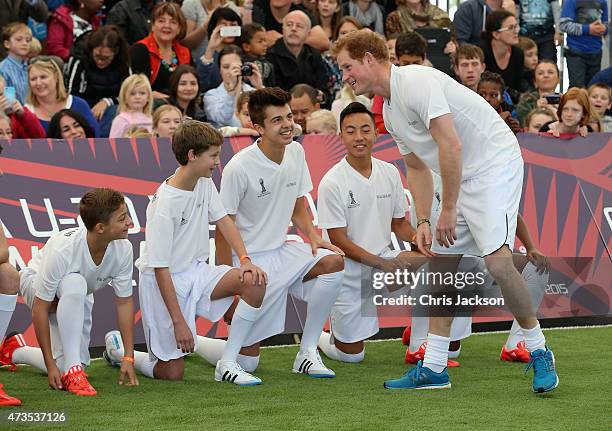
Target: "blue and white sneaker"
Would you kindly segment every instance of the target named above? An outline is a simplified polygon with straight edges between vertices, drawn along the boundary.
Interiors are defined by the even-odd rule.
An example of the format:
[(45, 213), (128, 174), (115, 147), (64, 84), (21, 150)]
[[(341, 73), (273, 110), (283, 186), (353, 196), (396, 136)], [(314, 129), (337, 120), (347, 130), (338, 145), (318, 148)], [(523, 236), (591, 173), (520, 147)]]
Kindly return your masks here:
[(305, 374), (315, 378), (335, 378), (335, 372), (325, 366), (318, 352), (319, 351), (309, 352), (305, 352), (299, 351), (294, 361), (292, 372), (298, 374)]
[(556, 372), (555, 360), (553, 352), (547, 347), (544, 349), (539, 349), (531, 353), (531, 357), (529, 362), (525, 368), (525, 374), (530, 368), (534, 368), (534, 374), (532, 388), (533, 392), (538, 393), (543, 393), (551, 391), (557, 387), (559, 383), (558, 376)]
[(384, 386), (387, 389), (443, 389), (450, 388), (451, 386), (447, 368), (445, 368), (441, 373), (436, 373), (430, 369), (423, 366), (423, 361), (418, 361), (417, 366), (409, 370), (399, 379), (385, 381)]
[(112, 366), (120, 366), (122, 358), (124, 354), (124, 348), (120, 332), (115, 330), (108, 332), (105, 336), (105, 350), (103, 354), (104, 359)]

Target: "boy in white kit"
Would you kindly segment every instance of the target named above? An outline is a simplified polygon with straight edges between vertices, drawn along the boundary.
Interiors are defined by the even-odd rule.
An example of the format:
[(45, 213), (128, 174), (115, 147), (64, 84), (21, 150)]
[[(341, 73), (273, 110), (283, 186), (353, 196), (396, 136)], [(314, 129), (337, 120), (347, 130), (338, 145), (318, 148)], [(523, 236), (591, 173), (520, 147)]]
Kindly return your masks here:
[[(136, 368), (151, 379), (182, 380), (184, 372), (184, 356), (194, 351), (196, 335), (196, 317), (200, 316), (214, 322), (220, 319), (231, 305), (235, 294), (241, 296), (234, 314), (233, 327), (223, 355), (216, 364), (215, 379), (243, 386), (262, 384), (260, 379), (244, 371), (235, 361), (244, 340), (261, 313), (260, 307), (265, 291), (266, 275), (252, 263), (234, 223), (227, 215), (211, 176), (219, 164), (219, 156), (224, 137), (217, 130), (202, 122), (190, 120), (182, 123), (173, 135), (172, 149), (180, 166), (175, 173), (161, 184), (147, 208), (146, 241), (143, 253), (136, 263), (140, 273), (139, 293), (143, 327), (149, 353), (136, 352)], [(240, 256), (240, 269), (224, 265), (215, 266), (206, 262), (209, 257), (209, 223), (216, 223), (216, 232), (223, 232), (231, 246)], [(113, 363), (122, 350), (121, 340), (112, 332), (107, 335), (107, 355)]]
[(345, 251), (345, 274), (342, 287), (331, 313), (331, 333), (322, 333), (318, 346), (330, 358), (346, 362), (360, 362), (365, 354), (363, 341), (378, 332), (378, 318), (372, 290), (362, 293), (362, 279), (369, 268), (390, 272), (400, 269), (417, 268), (428, 260), (420, 253), (390, 249), (392, 231), (401, 241), (412, 242), (415, 232), (406, 219), (408, 205), (399, 172), (395, 166), (371, 156), (371, 150), (377, 136), (373, 114), (360, 102), (352, 102), (340, 113), (340, 126), (342, 142), (347, 150), (347, 156), (329, 170), (320, 182), (317, 202), (319, 225), (331, 242)]
[[(400, 68), (391, 65), (384, 39), (370, 32), (362, 30), (345, 35), (336, 42), (333, 49), (345, 80), (357, 94), (372, 93), (385, 97), (383, 112), (386, 128), (395, 139), (407, 166), (407, 179), (417, 213), (417, 243), (421, 252), (430, 257), (430, 271), (442, 273), (456, 270), (462, 255), (484, 256), (487, 268), (502, 289), (505, 301), (523, 330), (526, 347), (531, 353), (529, 368), (534, 368), (533, 391), (539, 393), (550, 391), (558, 386), (553, 353), (547, 348), (524, 281), (513, 266), (511, 249), (514, 239), (522, 185), (523, 164), (518, 142), (513, 134), (492, 108), (473, 92), (437, 70), (416, 65)], [(447, 368), (449, 337), (452, 314), (447, 311), (445, 317), (431, 317), (427, 349), (423, 361), (399, 379), (385, 382), (385, 388), (392, 389), (450, 388)], [(431, 170), (442, 175), (442, 202), (437, 212), (431, 213), (433, 193)], [(434, 219), (436, 243), (432, 245), (430, 214)], [(437, 295), (442, 286), (433, 286)], [(434, 258), (434, 253), (447, 255)]]
[[(9, 258), (8, 243), (4, 231), (2, 223), (0, 223), (0, 341), (4, 338), (8, 326), (11, 320), (17, 301), (19, 286), (19, 275), (17, 271), (9, 262)], [(5, 393), (0, 383), (0, 406), (18, 406), (22, 404), (20, 400)], [(1, 353), (3, 344), (0, 344), (0, 366), (5, 365), (10, 365), (10, 363), (6, 363)], [(2, 151), (2, 146), (0, 146), (0, 154)], [(0, 176), (2, 172), (0, 169)]]
[(26, 346), (21, 335), (17, 334), (5, 340), (0, 355), (9, 364), (29, 364), (47, 372), (50, 388), (63, 389), (82, 396), (96, 395), (96, 391), (89, 383), (82, 367), (90, 362), (88, 349), (90, 337), (93, 293), (111, 283), (115, 293), (118, 325), (127, 346), (121, 361), (120, 385), (124, 383), (126, 376), (128, 385), (138, 385), (133, 364), (133, 327), (134, 315), (132, 293), (133, 254), (131, 243), (127, 240), (128, 230), (132, 224), (122, 194), (112, 189), (91, 189), (81, 198), (79, 210), (84, 227), (73, 228), (59, 232), (51, 236), (43, 248), (20, 273), (20, 292), (26, 303), (32, 310), (32, 317), (40, 349)]
[[(289, 104), (291, 96), (280, 88), (264, 88), (251, 93), (248, 108), (253, 123), (261, 138), (234, 156), (224, 168), (220, 194), (225, 207), (236, 223), (254, 262), (267, 271), (269, 282), (262, 305), (262, 314), (245, 340), (239, 360), (246, 370), (255, 370), (259, 361), (259, 342), (284, 330), (286, 307), (288, 293), (309, 303), (300, 348), (293, 365), (293, 372), (306, 374), (313, 377), (334, 377), (335, 373), (324, 365), (317, 351), (317, 342), (335, 300), (342, 281), (344, 264), (341, 250), (321, 238), (314, 227), (304, 202), (304, 196), (313, 188), (302, 145), (293, 140), (294, 121)], [(206, 347), (202, 350), (204, 358), (214, 363), (213, 350), (223, 350), (223, 341), (199, 337), (199, 343)], [(223, 235), (217, 235), (217, 261), (232, 263), (232, 256)], [(306, 235), (311, 243), (285, 242), (290, 221)], [(236, 314), (234, 313), (230, 334), (234, 332)]]

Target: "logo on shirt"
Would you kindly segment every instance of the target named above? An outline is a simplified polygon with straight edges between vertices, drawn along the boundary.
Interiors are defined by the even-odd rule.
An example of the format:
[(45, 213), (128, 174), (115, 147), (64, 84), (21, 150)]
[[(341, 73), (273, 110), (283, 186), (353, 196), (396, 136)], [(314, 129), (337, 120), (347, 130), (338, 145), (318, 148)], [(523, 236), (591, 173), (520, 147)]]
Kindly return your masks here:
[(96, 281), (97, 280), (99, 282), (103, 282), (107, 283), (111, 281), (112, 279), (112, 277), (110, 276), (108, 276), (104, 278), (97, 277)]
[(181, 220), (180, 225), (182, 226), (187, 224), (188, 222), (188, 220), (183, 217), (181, 217)]
[(286, 184), (286, 188), (292, 187), (297, 185), (297, 182), (293, 181), (291, 181)]
[(360, 206), (360, 204), (356, 201), (352, 190), (349, 190), (348, 195), (350, 200), (348, 206), (348, 208), (354, 208)]
[(263, 178), (259, 178), (259, 183), (261, 187), (261, 193), (257, 196), (260, 198), (268, 195), (272, 193), (268, 191), (265, 186)]
[(377, 194), (377, 199), (386, 199), (391, 197), (391, 194), (389, 193), (385, 193), (383, 194)]

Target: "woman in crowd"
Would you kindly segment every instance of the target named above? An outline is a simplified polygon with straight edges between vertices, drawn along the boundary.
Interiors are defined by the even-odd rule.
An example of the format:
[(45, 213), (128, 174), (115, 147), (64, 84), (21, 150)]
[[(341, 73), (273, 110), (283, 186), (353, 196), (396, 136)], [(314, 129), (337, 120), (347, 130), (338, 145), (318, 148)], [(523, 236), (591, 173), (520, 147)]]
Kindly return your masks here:
[(204, 98), (204, 105), (207, 117), (214, 127), (233, 126), (240, 127), (240, 123), (234, 114), (235, 101), (240, 94), (245, 91), (252, 91), (263, 87), (261, 75), (256, 64), (252, 64), (253, 75), (251, 77), (251, 83), (256, 87), (254, 88), (242, 82), (242, 77), (241, 73), (242, 63), (241, 57), (242, 51), (236, 45), (231, 45), (224, 48), (219, 55), (219, 61), (222, 79), (222, 83), (216, 88), (206, 92)]
[(196, 69), (190, 65), (181, 65), (174, 72), (170, 80), (170, 96), (169, 103), (180, 109), (184, 117), (194, 119), (200, 121), (206, 121), (206, 114), (201, 106), (201, 101), (198, 78)]
[(0, 111), (0, 139), (5, 139), (9, 140), (13, 138), (13, 135), (11, 121), (5, 113)]
[(237, 44), (240, 38), (232, 37), (221, 37), (221, 28), (231, 26), (242, 26), (242, 21), (239, 15), (233, 10), (226, 7), (216, 9), (211, 16), (207, 25), (208, 43), (203, 56), (196, 62), (200, 84), (200, 88), (203, 93), (218, 86), (222, 80), (219, 68), (219, 54), (224, 47)]
[(217, 9), (222, 8), (229, 8), (239, 15), (240, 11), (239, 7), (232, 1), (218, 0), (184, 0), (181, 7), (186, 19), (187, 29), (187, 34), (181, 43), (191, 49), (192, 57), (196, 62), (205, 52), (208, 42), (209, 35), (207, 29), (210, 18)]
[(47, 136), (48, 138), (59, 139), (75, 139), (90, 138), (94, 137), (94, 132), (82, 115), (77, 112), (70, 109), (63, 109), (55, 114), (50, 121)]
[(77, 96), (70, 95), (66, 90), (62, 73), (60, 67), (52, 57), (40, 56), (33, 59), (28, 67), (28, 74), (29, 86), (26, 107), (36, 115), (43, 128), (47, 131), (51, 118), (58, 112), (63, 109), (71, 109), (81, 114), (89, 125), (94, 130), (94, 134), (97, 138), (99, 135), (98, 123), (86, 101)]
[(518, 94), (520, 88), (524, 65), (524, 56), (522, 51), (517, 45), (519, 41), (518, 36), (520, 28), (513, 14), (504, 10), (499, 10), (491, 13), (486, 17), (485, 31), (483, 34), (483, 41), (481, 45), (485, 55), (486, 70), (499, 74), (503, 79), (513, 100), (518, 100)]
[(522, 95), (519, 102), (516, 106), (516, 109), (520, 123), (524, 128), (526, 118), (529, 112), (538, 107), (548, 107), (552, 112), (556, 112), (557, 108), (557, 104), (553, 97), (556, 89), (559, 83), (559, 71), (555, 62), (551, 60), (545, 59), (540, 61), (536, 67), (534, 74), (534, 83), (536, 90), (530, 93), (526, 93)]
[(585, 137), (589, 132), (593, 132), (593, 129), (588, 125), (593, 115), (587, 91), (585, 89), (573, 87), (568, 90), (561, 98), (558, 106), (557, 115), (559, 120), (546, 124), (541, 127), (540, 132), (547, 132), (555, 137), (568, 138), (579, 136)]
[(130, 75), (130, 68), (127, 43), (116, 26), (106, 25), (88, 34), (82, 58), (72, 56), (64, 67), (68, 93), (83, 98), (90, 106), (94, 115), (99, 122), (102, 136), (108, 136), (111, 122), (115, 115), (121, 83)]
[(170, 105), (162, 105), (153, 112), (153, 135), (161, 138), (171, 138), (176, 130), (183, 120), (182, 113), (176, 106)]
[(133, 45), (130, 50), (132, 73), (142, 73), (149, 78), (153, 91), (154, 98), (167, 100), (169, 93), (169, 83), (171, 74), (179, 65), (192, 63), (189, 49), (180, 43), (186, 32), (186, 23), (185, 18), (178, 4), (171, 2), (164, 2), (155, 6), (152, 12), (151, 23), (151, 33), (145, 38)]
[(366, 27), (378, 33), (384, 37), (384, 27), (385, 21), (384, 10), (377, 2), (370, 0), (350, 0), (342, 5), (342, 16), (351, 16), (355, 18), (360, 22), (362, 26)]
[(397, 5), (397, 9), (388, 15), (386, 21), (386, 31), (388, 35), (399, 33), (409, 32), (421, 27), (448, 28), (452, 28), (453, 25), (447, 12), (432, 4), (427, 0), (396, 0)]
[(363, 27), (359, 21), (353, 17), (349, 16), (343, 16), (338, 22), (333, 32), (332, 41), (336, 41), (340, 37), (350, 32), (362, 29)]
[(103, 5), (103, 0), (68, 0), (66, 3), (57, 8), (51, 17), (48, 26), (48, 36), (46, 50), (49, 55), (56, 55), (65, 61), (70, 57), (74, 42), (87, 32), (97, 29), (101, 23), (99, 12)]
[(314, 15), (319, 24), (325, 32), (330, 40), (333, 38), (334, 30), (342, 16), (341, 9), (340, 0), (317, 0)]

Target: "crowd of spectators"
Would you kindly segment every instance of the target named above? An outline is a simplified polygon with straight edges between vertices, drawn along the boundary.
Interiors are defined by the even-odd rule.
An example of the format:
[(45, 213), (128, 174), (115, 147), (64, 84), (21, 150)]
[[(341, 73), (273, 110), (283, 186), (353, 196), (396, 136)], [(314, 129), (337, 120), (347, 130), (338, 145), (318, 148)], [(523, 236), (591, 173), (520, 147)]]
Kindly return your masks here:
[[(343, 83), (340, 70), (329, 50), (334, 41), (346, 33), (367, 28), (387, 38), (391, 63), (398, 67), (424, 66), (439, 67), (440, 55), (445, 56), (450, 75), (483, 97), (515, 132), (544, 132), (560, 137), (612, 131), (611, 70), (600, 70), (603, 40), (608, 31), (608, 3), (603, 0), (588, 2), (545, 0), (466, 0), (460, 3), (453, 17), (427, 0), (136, 0), (25, 0), (3, 4), (0, 0), (0, 21), (2, 40), (0, 71), (0, 138), (61, 138), (157, 136), (169, 137), (184, 118), (213, 123), (225, 136), (258, 135), (247, 113), (248, 92), (267, 86), (278, 86), (292, 93), (291, 106), (297, 124), (295, 133), (333, 134), (337, 129), (339, 111), (356, 100), (373, 110), (379, 132), (385, 133), (381, 97), (356, 96), (349, 85)], [(570, 90), (561, 95), (557, 48), (563, 47), (568, 69)]]

